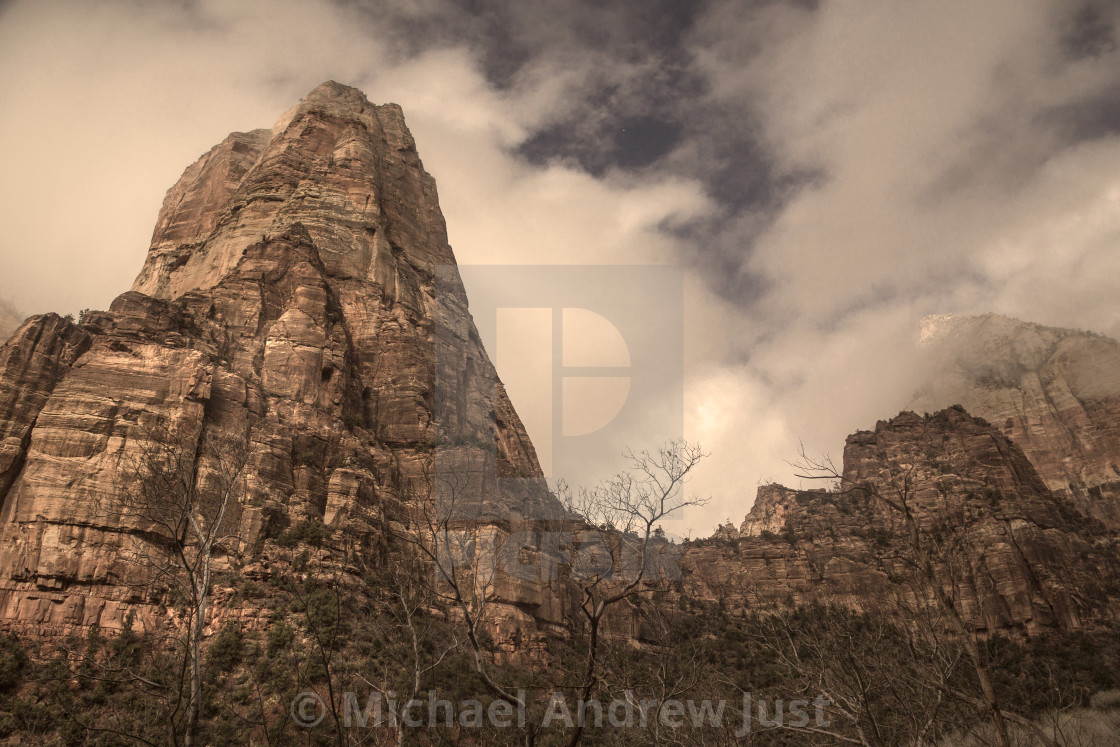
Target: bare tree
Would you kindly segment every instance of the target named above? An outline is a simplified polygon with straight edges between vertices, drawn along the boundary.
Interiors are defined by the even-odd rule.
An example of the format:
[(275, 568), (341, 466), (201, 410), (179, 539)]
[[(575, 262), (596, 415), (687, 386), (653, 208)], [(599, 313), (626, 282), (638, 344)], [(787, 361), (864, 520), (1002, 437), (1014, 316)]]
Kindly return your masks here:
[[(407, 704), (419, 699), (424, 680), (437, 670), (452, 653), (461, 648), (462, 642), (454, 635), (450, 635), (441, 615), (437, 614), (438, 599), (417, 558), (405, 547), (403, 552), (391, 559), (379, 582), (390, 600), (381, 613), (369, 622), (385, 649), (401, 653), (393, 660), (401, 667), (394, 671), (387, 668), (378, 682), (358, 674), (358, 678), (383, 696), (402, 695), (400, 702)], [(396, 724), (396, 742), (397, 746), (405, 744), (405, 727)], [(383, 727), (386, 723), (375, 723), (374, 728)]]
[(842, 607), (814, 605), (746, 617), (739, 624), (747, 639), (763, 657), (780, 671), (787, 687), (801, 693), (824, 695), (833, 726), (798, 726), (798, 730), (818, 733), (840, 742), (871, 746), (903, 744), (919, 745), (936, 743), (947, 719), (945, 691), (950, 687), (962, 653), (958, 647), (942, 647), (940, 639), (916, 638), (873, 605), (859, 613)]
[(112, 507), (134, 531), (134, 557), (141, 565), (148, 584), (165, 589), (174, 599), (180, 600), (185, 619), (185, 653), (182, 672), (189, 680), (187, 701), (178, 698), (171, 718), (178, 724), (181, 711), (183, 744), (190, 747), (198, 742), (204, 662), (202, 647), (203, 633), (210, 611), (215, 560), (236, 555), (240, 550), (236, 516), (243, 487), (243, 473), (249, 454), (247, 433), (230, 440), (183, 423), (160, 423), (142, 429), (139, 449), (130, 466), (116, 503)]
[[(580, 609), (587, 625), (587, 654), (579, 690), (581, 701), (589, 700), (599, 684), (600, 655), (603, 621), (609, 610), (621, 602), (660, 587), (667, 581), (657, 562), (657, 551), (667, 545), (658, 532), (660, 522), (688, 507), (705, 505), (708, 499), (685, 496), (684, 486), (692, 471), (706, 455), (699, 446), (678, 439), (654, 451), (625, 452), (630, 467), (593, 490), (572, 491), (562, 485), (559, 492), (566, 508), (598, 531), (588, 530), (573, 549), (572, 576), (580, 588)], [(568, 743), (573, 747), (580, 743), (584, 729), (583, 722), (576, 724)]]
[[(475, 480), (487, 460), (475, 461), (468, 456), (466, 460), (433, 458), (426, 463), (422, 475), (405, 488), (411, 511), (408, 528), (395, 532), (396, 538), (411, 546), (429, 563), (435, 574), (434, 590), (438, 599), (452, 607), (462, 618), (475, 672), (490, 693), (521, 710), (528, 710), (530, 703), (519, 693), (501, 684), (491, 672), (490, 657), (484, 642), (484, 624), (495, 598), (495, 583), (500, 569), (508, 563), (511, 546), (502, 542), (502, 530), (494, 525), (479, 523), (481, 493)], [(535, 729), (531, 723), (526, 728), (525, 743), (532, 746), (536, 740)], [(455, 449), (462, 454), (470, 454), (470, 449)]]
[[(1011, 747), (1006, 722), (1010, 714), (1002, 708), (984, 657), (976, 630), (966, 620), (951, 590), (955, 589), (954, 550), (959, 544), (962, 530), (959, 526), (948, 544), (935, 541), (923, 531), (915, 514), (914, 498), (918, 485), (919, 475), (914, 464), (901, 466), (882, 479), (851, 484), (829, 459), (811, 459), (802, 448), (797, 466), (800, 470), (799, 478), (838, 481), (840, 493), (853, 493), (887, 509), (902, 522), (906, 552), (894, 556), (912, 570), (922, 597), (931, 595), (943, 614), (943, 618), (964, 648), (980, 687), (982, 698), (974, 699), (956, 689), (952, 695), (980, 703), (989, 716), (999, 744), (1003, 747)], [(946, 589), (946, 572), (949, 576), (949, 590)]]

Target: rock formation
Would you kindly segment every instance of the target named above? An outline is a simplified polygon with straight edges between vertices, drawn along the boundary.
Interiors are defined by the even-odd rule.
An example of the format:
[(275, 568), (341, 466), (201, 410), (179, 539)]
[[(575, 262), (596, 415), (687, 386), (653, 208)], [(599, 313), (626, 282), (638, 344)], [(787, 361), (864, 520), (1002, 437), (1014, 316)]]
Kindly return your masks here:
[[(158, 539), (121, 507), (122, 498), (141, 478), (144, 457), (158, 440), (181, 445), (184, 461), (200, 481), (218, 479), (224, 460), (205, 458), (200, 444), (217, 443), (247, 457), (238, 501), (229, 519), (242, 551), (236, 577), (265, 582), (289, 570), (292, 544), (333, 573), (353, 579), (384, 557), (388, 537), (437, 501), (441, 475), (456, 481), (457, 527), (476, 536), (525, 536), (514, 570), (491, 579), (498, 606), (489, 624), (498, 652), (524, 651), (572, 617), (572, 598), (540, 536), (520, 531), (547, 520), (551, 531), (574, 526), (547, 489), (534, 449), (491, 365), (469, 313), (430, 175), (424, 171), (398, 106), (372, 106), (359, 91), (332, 82), (321, 85), (269, 129), (231, 135), (189, 167), (166, 196), (145, 262), (131, 290), (77, 322), (51, 314), (29, 319), (0, 350), (0, 625), (52, 636), (94, 626), (117, 629), (130, 611), (144, 628), (169, 614), (139, 553)], [(920, 605), (930, 601), (897, 579), (904, 550), (902, 520), (869, 495), (896, 488), (905, 474), (918, 521), (932, 536), (955, 537), (957, 556), (945, 573), (969, 618), (990, 629), (1078, 628), (1115, 614), (1117, 597), (1115, 541), (1102, 522), (1116, 526), (1118, 346), (1111, 341), (989, 318), (957, 325), (944, 359), (959, 362), (952, 396), (996, 423), (998, 429), (955, 408), (924, 419), (909, 412), (847, 441), (842, 490), (801, 491), (766, 485), (742, 526), (685, 546), (677, 592), (748, 610), (816, 600), (859, 606), (902, 596)], [(222, 587), (215, 600), (215, 614), (264, 626), (267, 610)], [(615, 629), (640, 637), (639, 622), (621, 613)], [(990, 362), (971, 364), (978, 344)]]
[(1120, 585), (1115, 581), (1120, 565), (1114, 536), (1047, 487), (1020, 449), (991, 425), (955, 407), (924, 418), (909, 412), (848, 437), (840, 484), (813, 490), (794, 490), (774, 485), (762, 487), (736, 538), (715, 538), (687, 544), (680, 563), (691, 593), (739, 610), (764, 610), (798, 603), (821, 602), (863, 608), (900, 601), (909, 606), (933, 605), (932, 589), (896, 581), (907, 578), (909, 549), (903, 516), (875, 496), (897, 497), (904, 492), (918, 524), (940, 558), (939, 575), (963, 612), (979, 629), (1033, 632), (1048, 627), (1075, 629), (1114, 618), (1120, 608)]
[(1120, 343), (1100, 335), (1047, 327), (991, 314), (980, 316), (944, 316), (927, 318), (921, 327), (930, 375), (910, 408), (919, 412), (933, 411), (956, 404), (993, 424), (1021, 448), (1050, 488), (1067, 496), (1075, 505), (1115, 530), (1120, 530)]
[[(127, 610), (150, 601), (140, 592), (146, 572), (129, 558), (140, 528), (113, 509), (151, 439), (171, 430), (197, 444), (204, 436), (248, 449), (245, 489), (234, 518), (249, 559), (243, 573), (267, 577), (277, 536), (307, 524), (326, 526), (320, 559), (342, 569), (377, 554), (388, 524), (422, 503), (434, 469), (469, 474), (468, 516), (473, 522), (502, 521), (505, 527), (558, 509), (544, 485), (535, 452), (486, 355), (467, 308), (431, 177), (424, 171), (399, 106), (372, 106), (357, 89), (330, 82), (317, 87), (271, 129), (231, 135), (189, 167), (164, 200), (146, 260), (133, 287), (104, 311), (88, 312), (80, 326), (55, 315), (35, 317), (0, 352), (0, 619), (50, 635), (94, 624), (115, 629)], [(499, 590), (511, 637), (558, 620), (563, 612), (557, 592), (545, 577), (538, 583), (502, 578)]]

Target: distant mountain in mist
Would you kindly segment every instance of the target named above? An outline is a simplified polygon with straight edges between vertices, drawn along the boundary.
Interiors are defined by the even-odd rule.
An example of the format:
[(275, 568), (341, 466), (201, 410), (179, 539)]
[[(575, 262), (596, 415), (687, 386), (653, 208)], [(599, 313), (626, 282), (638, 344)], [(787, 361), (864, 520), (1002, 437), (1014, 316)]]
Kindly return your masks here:
[(911, 408), (918, 412), (932, 412), (957, 404), (995, 426), (1022, 449), (1051, 490), (1067, 495), (1082, 511), (1120, 530), (1120, 342), (1094, 333), (1049, 327), (993, 314), (976, 316), (948, 315), (927, 318), (922, 325), (921, 337), (929, 374)]
[(0, 299), (0, 343), (6, 340), (18, 327), (23, 320), (22, 315), (10, 304)]

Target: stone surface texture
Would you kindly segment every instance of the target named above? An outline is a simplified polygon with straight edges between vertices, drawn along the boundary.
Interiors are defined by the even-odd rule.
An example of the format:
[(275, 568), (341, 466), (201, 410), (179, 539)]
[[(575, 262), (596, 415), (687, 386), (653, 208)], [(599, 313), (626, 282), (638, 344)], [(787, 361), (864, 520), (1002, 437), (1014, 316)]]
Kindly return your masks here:
[[(205, 439), (249, 455), (231, 520), (241, 545), (237, 568), (219, 583), (213, 625), (224, 617), (264, 627), (265, 609), (236, 588), (244, 581), (264, 583), (291, 571), (294, 556), (356, 585), (366, 569), (389, 558), (386, 545), (424, 512), (454, 496), (456, 530), (477, 540), (516, 537), (517, 561), (485, 579), (496, 602), (489, 623), (498, 656), (523, 654), (576, 619), (574, 590), (558, 568), (559, 552), (536, 530), (581, 532), (547, 489), (534, 449), (481, 344), (454, 261), (432, 178), (425, 172), (398, 106), (372, 106), (358, 90), (331, 82), (319, 86), (268, 130), (232, 134), (190, 166), (167, 194), (144, 265), (131, 290), (77, 322), (49, 313), (24, 322), (0, 350), (0, 625), (47, 636), (73, 633), (95, 624), (113, 631), (134, 611), (142, 628), (168, 620), (142, 556), (152, 537), (121, 506), (146, 451), (166, 432), (179, 434), (200, 479), (212, 479), (224, 464), (196, 456)], [(928, 606), (929, 596), (902, 582), (903, 520), (870, 495), (896, 490), (903, 476), (918, 523), (933, 535), (954, 539), (954, 554), (942, 557), (943, 575), (968, 618), (984, 629), (1078, 628), (1115, 617), (1120, 574), (1115, 547), (1120, 347), (1110, 340), (988, 317), (938, 323), (928, 335), (956, 374), (949, 391), (927, 391), (929, 401), (949, 396), (995, 425), (953, 408), (925, 418), (909, 412), (848, 439), (840, 488), (803, 491), (765, 485), (741, 527), (726, 525), (708, 540), (657, 547), (665, 561), (682, 549), (674, 592), (746, 611), (819, 600), (861, 607), (893, 598)], [(641, 639), (640, 621), (624, 611), (613, 616), (612, 630)]]
[(763, 486), (736, 537), (719, 536), (686, 545), (681, 561), (687, 593), (723, 603), (731, 610), (766, 610), (798, 603), (836, 603), (860, 609), (900, 601), (912, 609), (933, 608), (932, 586), (912, 583), (913, 574), (906, 561), (914, 558), (902, 514), (886, 505), (878, 496), (897, 498), (902, 491), (937, 560), (938, 575), (964, 616), (979, 630), (1034, 632), (1050, 627), (1078, 629), (1115, 618), (1120, 607), (1120, 562), (1115, 535), (1081, 512), (1063, 496), (1050, 491), (1021, 450), (995, 428), (957, 407), (924, 417), (908, 412), (847, 439), (841, 481), (815, 490), (793, 490), (775, 485)]
[[(316, 88), (270, 130), (234, 133), (190, 166), (166, 196), (143, 268), (132, 287), (104, 311), (88, 312), (80, 326), (52, 314), (31, 319), (0, 351), (0, 620), (52, 635), (94, 624), (117, 629), (128, 609), (145, 604), (143, 563), (134, 562), (137, 528), (114, 507), (152, 436), (163, 428), (247, 446), (249, 458), (235, 520), (247, 554), (244, 575), (264, 578), (283, 560), (276, 539), (302, 525), (325, 524), (327, 538), (312, 550), (324, 567), (352, 570), (376, 557), (391, 526), (431, 499), (432, 473), (470, 475), (460, 512), (471, 531), (500, 520), (505, 530), (559, 508), (547, 489), (531, 442), (494, 372), (467, 309), (431, 176), (424, 171), (399, 106), (372, 106), (357, 89), (330, 82)], [(564, 604), (548, 578), (533, 582), (503, 576), (497, 580), (499, 649), (562, 619)], [(219, 614), (249, 614), (218, 604)]]

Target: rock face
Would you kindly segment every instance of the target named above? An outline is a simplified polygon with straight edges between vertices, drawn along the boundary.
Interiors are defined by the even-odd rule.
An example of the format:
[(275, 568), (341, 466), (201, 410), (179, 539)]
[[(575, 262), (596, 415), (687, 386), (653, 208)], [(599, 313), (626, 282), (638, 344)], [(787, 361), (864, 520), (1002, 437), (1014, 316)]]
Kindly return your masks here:
[[(113, 509), (123, 487), (136, 480), (136, 463), (162, 428), (246, 447), (249, 456), (235, 521), (250, 558), (246, 574), (267, 574), (277, 537), (297, 526), (322, 523), (327, 534), (320, 558), (341, 568), (375, 556), (389, 523), (425, 499), (420, 483), (439, 469), (469, 474), (469, 518), (476, 523), (501, 520), (505, 527), (555, 511), (529, 438), (496, 376), (469, 315), (431, 177), (424, 171), (399, 106), (372, 106), (358, 90), (331, 82), (319, 86), (271, 129), (231, 135), (187, 169), (165, 198), (146, 261), (132, 289), (115, 300), (108, 311), (88, 313), (80, 326), (52, 314), (32, 319), (0, 352), (0, 620), (52, 634), (94, 624), (117, 628), (126, 610), (147, 601), (138, 590), (146, 571), (130, 559), (138, 528)], [(562, 619), (565, 609), (551, 582), (502, 579), (499, 597), (510, 636)]]
[(1120, 530), (1120, 343), (1100, 335), (1046, 327), (991, 314), (982, 316), (933, 316), (922, 323), (922, 341), (930, 360), (930, 377), (910, 407), (917, 411), (934, 411), (957, 403), (990, 422), (1021, 447), (1050, 489), (1066, 495), (1073, 503), (1114, 530)]
[(734, 608), (757, 610), (815, 601), (864, 608), (898, 599), (908, 605), (933, 606), (932, 587), (902, 583), (911, 574), (906, 559), (913, 558), (903, 515), (876, 496), (904, 497), (938, 562), (938, 574), (959, 608), (979, 629), (1033, 631), (1052, 626), (1075, 630), (1097, 621), (1114, 619), (1120, 607), (1119, 563), (1114, 536), (1047, 487), (1020, 449), (993, 427), (955, 407), (924, 418), (909, 412), (848, 437), (840, 486), (804, 491), (764, 485), (737, 536), (688, 544), (680, 563), (691, 592)]
[[(457, 528), (478, 542), (494, 536), (524, 538), (513, 561), (487, 581), (497, 604), (489, 623), (499, 655), (526, 651), (573, 616), (573, 597), (538, 529), (581, 531), (547, 490), (534, 450), (480, 342), (447, 238), (432, 178), (424, 171), (398, 106), (374, 106), (356, 89), (326, 82), (269, 129), (231, 135), (187, 169), (165, 199), (146, 260), (131, 290), (78, 323), (52, 314), (28, 319), (0, 349), (0, 625), (46, 635), (71, 633), (94, 624), (113, 630), (133, 611), (142, 627), (166, 618), (142, 553), (156, 541), (121, 505), (156, 442), (171, 441), (196, 480), (215, 480), (235, 453), (247, 454), (236, 505), (228, 518), (242, 548), (237, 578), (268, 581), (291, 567), (294, 545), (339, 578), (355, 578), (386, 557), (387, 538), (441, 498), (439, 477), (454, 482)], [(816, 600), (859, 607), (894, 598), (928, 606), (930, 596), (904, 584), (905, 524), (873, 494), (905, 486), (916, 519), (931, 536), (953, 539), (953, 555), (939, 555), (943, 576), (968, 618), (989, 629), (1076, 628), (1114, 616), (1120, 592), (1114, 534), (1117, 476), (1120, 346), (1110, 340), (987, 318), (941, 325), (934, 332), (958, 372), (951, 395), (988, 417), (998, 428), (954, 408), (925, 419), (909, 412), (847, 441), (842, 490), (797, 491), (766, 485), (740, 529), (725, 525), (714, 538), (685, 545), (679, 593), (742, 608), (763, 608)], [(222, 587), (215, 600), (215, 614), (263, 623), (264, 609)], [(639, 620), (622, 613), (612, 629), (640, 638)], [(220, 443), (230, 459), (212, 459), (202, 446)]]

